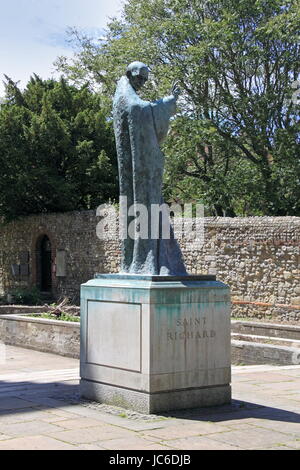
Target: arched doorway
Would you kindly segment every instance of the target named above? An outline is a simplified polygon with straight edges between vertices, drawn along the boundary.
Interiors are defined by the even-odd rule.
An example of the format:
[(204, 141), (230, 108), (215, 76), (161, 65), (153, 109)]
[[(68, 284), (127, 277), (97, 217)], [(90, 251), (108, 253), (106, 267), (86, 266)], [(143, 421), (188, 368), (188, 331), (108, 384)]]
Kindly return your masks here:
[(52, 249), (50, 240), (47, 235), (42, 235), (37, 242), (37, 251), (36, 249), (37, 255), (37, 285), (41, 292), (45, 292), (50, 293), (52, 290)]

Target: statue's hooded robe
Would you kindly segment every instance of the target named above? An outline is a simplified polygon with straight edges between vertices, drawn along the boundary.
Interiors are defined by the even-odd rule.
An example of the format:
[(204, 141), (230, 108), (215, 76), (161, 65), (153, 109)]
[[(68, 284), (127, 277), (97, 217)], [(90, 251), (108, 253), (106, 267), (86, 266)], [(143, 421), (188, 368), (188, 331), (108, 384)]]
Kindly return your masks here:
[[(122, 265), (121, 272), (134, 274), (167, 275), (187, 275), (180, 249), (172, 231), (170, 239), (162, 239), (160, 230), (158, 239), (151, 239), (151, 204), (159, 205), (163, 204), (162, 191), (162, 182), (164, 163), (164, 156), (160, 149), (159, 145), (167, 135), (170, 117), (176, 112), (176, 101), (174, 95), (155, 102), (144, 101), (139, 97), (126, 76), (119, 80), (114, 100), (113, 112), (119, 170), (120, 190), (120, 196), (127, 197), (127, 206), (122, 197), (120, 199), (120, 222), (123, 226), (122, 253)], [(142, 204), (148, 209), (148, 226), (147, 239), (143, 239), (145, 232), (139, 234), (139, 217), (138, 204)], [(127, 229), (130, 225), (135, 227), (135, 239), (129, 238)], [(135, 204), (135, 216), (127, 218), (127, 210)]]

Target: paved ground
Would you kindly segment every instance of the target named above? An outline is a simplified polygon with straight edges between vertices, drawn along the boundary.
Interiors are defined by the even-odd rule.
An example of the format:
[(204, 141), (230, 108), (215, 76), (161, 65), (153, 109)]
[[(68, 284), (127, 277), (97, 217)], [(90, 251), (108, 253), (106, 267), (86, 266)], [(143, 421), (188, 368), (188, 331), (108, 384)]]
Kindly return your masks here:
[(141, 449), (157, 450), (180, 449), (188, 450), (197, 449), (274, 449), (279, 450), (300, 449), (300, 366), (273, 367), (269, 366), (246, 366), (233, 368), (233, 405), (199, 410), (176, 412), (161, 416), (146, 416), (103, 405), (81, 401), (78, 395), (78, 360), (7, 346), (0, 353), (0, 450), (37, 449), (70, 449), (114, 449), (118, 450)]

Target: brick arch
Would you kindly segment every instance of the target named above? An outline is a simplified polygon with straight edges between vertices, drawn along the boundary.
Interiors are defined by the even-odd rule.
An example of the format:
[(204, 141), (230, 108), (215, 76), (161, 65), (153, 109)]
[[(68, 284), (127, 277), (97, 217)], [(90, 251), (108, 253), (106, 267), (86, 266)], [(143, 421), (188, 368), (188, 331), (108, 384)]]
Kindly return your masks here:
[(32, 285), (39, 287), (40, 283), (40, 274), (38, 265), (39, 263), (39, 256), (41, 248), (41, 243), (44, 237), (47, 236), (50, 242), (51, 246), (51, 282), (52, 286), (51, 291), (55, 295), (57, 286), (55, 269), (56, 263), (56, 241), (55, 237), (51, 231), (44, 227), (40, 227), (34, 234), (32, 238), (31, 247), (31, 274), (32, 272), (31, 281)]

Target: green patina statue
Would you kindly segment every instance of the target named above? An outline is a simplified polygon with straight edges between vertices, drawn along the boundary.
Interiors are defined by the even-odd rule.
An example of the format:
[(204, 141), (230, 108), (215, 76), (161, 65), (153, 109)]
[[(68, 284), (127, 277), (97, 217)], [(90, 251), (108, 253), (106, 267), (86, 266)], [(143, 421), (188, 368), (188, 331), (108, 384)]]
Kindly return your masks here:
[[(167, 222), (160, 217), (158, 227), (153, 230), (154, 220), (152, 209), (160, 206), (164, 203), (162, 195), (162, 184), (164, 165), (164, 156), (159, 146), (168, 133), (170, 117), (176, 113), (176, 102), (180, 92), (176, 83), (173, 87), (172, 95), (154, 102), (143, 101), (137, 93), (149, 78), (149, 68), (141, 62), (134, 62), (128, 66), (126, 74), (119, 80), (114, 98), (113, 113), (119, 170), (120, 190), (120, 222), (122, 229), (122, 273), (156, 275), (187, 275), (178, 243), (170, 228), (170, 237), (161, 236), (165, 232), (161, 225)], [(141, 218), (137, 217), (137, 213), (144, 216), (142, 230), (141, 227)], [(145, 213), (147, 220), (145, 225)]]

